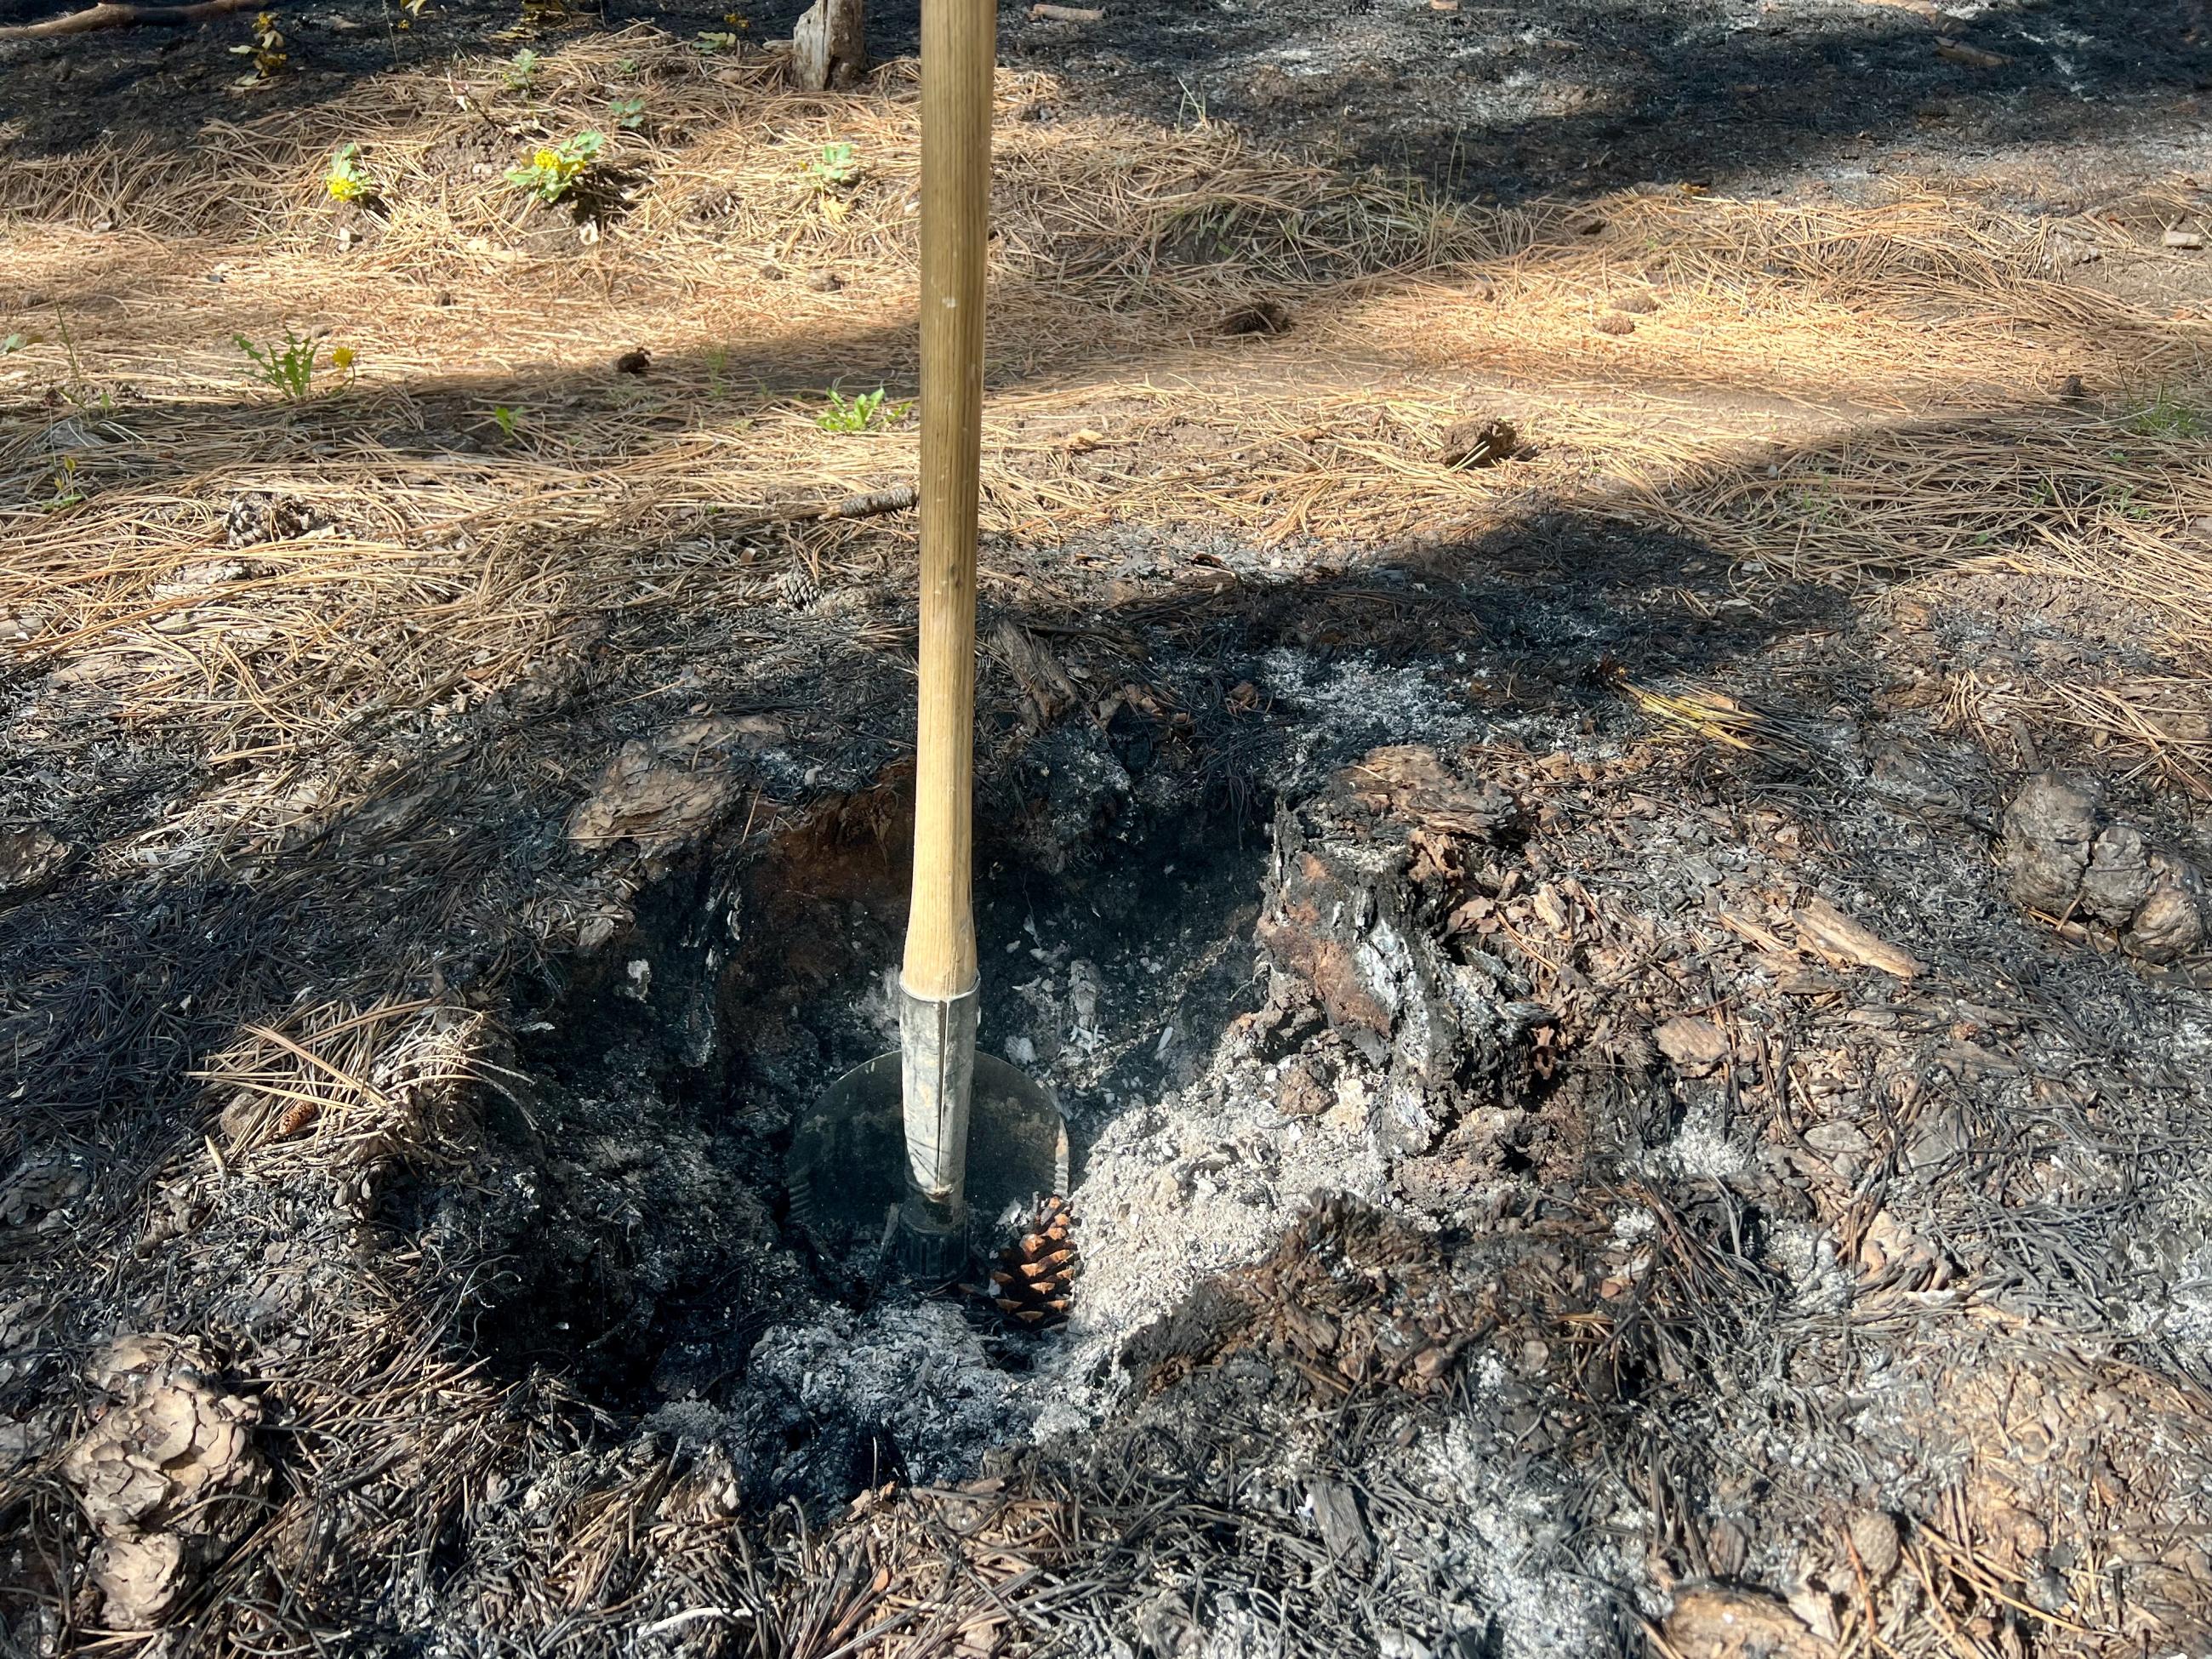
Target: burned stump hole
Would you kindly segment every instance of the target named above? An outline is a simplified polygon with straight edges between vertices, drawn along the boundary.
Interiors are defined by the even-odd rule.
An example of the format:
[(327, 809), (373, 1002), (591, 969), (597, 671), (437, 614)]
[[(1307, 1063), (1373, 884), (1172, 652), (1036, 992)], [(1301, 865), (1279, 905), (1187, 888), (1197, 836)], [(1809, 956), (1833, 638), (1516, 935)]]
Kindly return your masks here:
[[(831, 802), (791, 829), (697, 854), (640, 891), (632, 925), (544, 988), (536, 1011), (520, 1018), (510, 1088), (486, 1108), (490, 1158), (463, 1190), (421, 1180), (393, 1183), (382, 1200), (386, 1223), (420, 1237), (464, 1226), (489, 1236), (501, 1265), (494, 1279), (468, 1288), (469, 1345), (507, 1375), (550, 1372), (600, 1410), (629, 1416), (735, 1413), (754, 1419), (769, 1479), (755, 1495), (840, 1498), (904, 1466), (908, 1453), (882, 1423), (819, 1412), (752, 1377), (754, 1351), (765, 1332), (910, 1294), (820, 1256), (792, 1218), (783, 1167), (794, 1114), (849, 1067), (896, 1044), (888, 988), (900, 956), (908, 868), (901, 804), (870, 796)], [(1033, 820), (981, 816), (975, 898), (986, 976), (982, 1047), (1059, 1085), (1079, 1178), (1085, 1145), (1127, 1102), (1182, 1081), (1235, 1017), (1253, 1006), (1251, 933), (1269, 844), (1268, 802), (1255, 795), (1241, 811), (1154, 813), (1121, 801), (1065, 817), (1049, 838)], [(979, 1300), (952, 1299), (994, 1366), (1026, 1370), (1035, 1341)], [(1184, 1036), (1169, 1047), (1154, 1039), (1164, 1024)]]

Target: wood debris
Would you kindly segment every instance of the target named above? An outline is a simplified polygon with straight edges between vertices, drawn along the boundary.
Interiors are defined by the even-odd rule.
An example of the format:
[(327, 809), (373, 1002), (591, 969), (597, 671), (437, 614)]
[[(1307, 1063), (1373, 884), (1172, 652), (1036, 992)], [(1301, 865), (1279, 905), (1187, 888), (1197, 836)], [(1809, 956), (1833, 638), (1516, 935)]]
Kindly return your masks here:
[(1912, 978), (1922, 971), (1920, 963), (1910, 953), (1887, 942), (1843, 914), (1826, 900), (1814, 897), (1795, 912), (1799, 945), (1836, 966), (1870, 967), (1901, 978)]

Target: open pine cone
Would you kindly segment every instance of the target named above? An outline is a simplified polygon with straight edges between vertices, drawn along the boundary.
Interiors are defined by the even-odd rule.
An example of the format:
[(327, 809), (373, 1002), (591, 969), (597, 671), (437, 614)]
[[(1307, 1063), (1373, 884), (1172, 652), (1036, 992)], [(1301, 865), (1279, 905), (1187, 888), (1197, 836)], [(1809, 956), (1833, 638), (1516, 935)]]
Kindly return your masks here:
[(1017, 1244), (1000, 1251), (999, 1264), (991, 1272), (990, 1299), (1002, 1315), (1026, 1328), (1041, 1329), (1061, 1323), (1066, 1316), (1079, 1263), (1077, 1251), (1071, 1235), (1072, 1216), (1066, 1199), (1052, 1195), (1039, 1201), (1029, 1230)]

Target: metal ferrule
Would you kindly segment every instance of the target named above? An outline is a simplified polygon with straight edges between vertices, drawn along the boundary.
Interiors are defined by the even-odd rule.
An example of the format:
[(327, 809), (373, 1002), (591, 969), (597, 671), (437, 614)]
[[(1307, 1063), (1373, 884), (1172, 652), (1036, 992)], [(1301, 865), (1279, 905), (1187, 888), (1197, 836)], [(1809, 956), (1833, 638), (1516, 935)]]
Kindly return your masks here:
[(910, 1186), (914, 1193), (950, 1219), (963, 1209), (970, 1117), (971, 1092), (980, 1007), (980, 980), (965, 993), (951, 1000), (917, 996), (900, 985), (900, 1006), (902, 1109)]

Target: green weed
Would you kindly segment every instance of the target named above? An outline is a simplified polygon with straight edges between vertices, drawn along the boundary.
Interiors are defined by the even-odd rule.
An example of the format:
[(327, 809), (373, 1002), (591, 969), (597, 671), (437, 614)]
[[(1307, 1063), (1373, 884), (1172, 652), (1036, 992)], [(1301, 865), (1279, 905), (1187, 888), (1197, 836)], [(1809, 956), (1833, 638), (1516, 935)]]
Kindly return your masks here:
[(893, 426), (911, 409), (911, 403), (903, 403), (884, 409), (886, 393), (882, 386), (848, 399), (834, 386), (828, 392), (829, 408), (817, 417), (816, 425), (826, 433), (854, 434), (865, 432), (878, 425)]
[(277, 27), (274, 14), (265, 11), (256, 15), (252, 43), (230, 48), (232, 54), (250, 58), (252, 71), (233, 84), (249, 88), (264, 84), (283, 73), (289, 64), (285, 37)]
[(1822, 526), (1838, 524), (1844, 517), (1842, 503), (1833, 493), (1826, 489), (1808, 486), (1796, 489), (1790, 493), (1790, 501), (1793, 514), (1799, 520)]
[(819, 156), (809, 164), (808, 173), (818, 190), (825, 192), (848, 191), (859, 182), (865, 170), (856, 158), (855, 146), (848, 143), (835, 143), (824, 146)]
[(2177, 399), (2162, 388), (2148, 404), (2131, 416), (2125, 424), (2129, 432), (2149, 438), (2194, 440), (2212, 436), (2212, 414)]
[(571, 193), (580, 178), (604, 150), (606, 140), (601, 132), (592, 131), (576, 134), (556, 145), (538, 147), (527, 165), (510, 170), (506, 176), (508, 184), (526, 190), (548, 205), (556, 204)]
[(64, 457), (51, 480), (51, 493), (48, 498), (40, 504), (46, 511), (58, 511), (82, 503), (87, 498), (76, 481), (77, 464), (74, 457)]
[(641, 96), (631, 96), (611, 101), (609, 107), (610, 125), (618, 130), (635, 131), (641, 125), (646, 108), (646, 100)]
[(2131, 486), (2116, 485), (2108, 488), (2105, 493), (2108, 504), (2123, 518), (2137, 522), (2147, 521), (2156, 515), (2156, 508), (2141, 501)]
[(289, 400), (298, 402), (309, 396), (320, 349), (319, 342), (312, 337), (299, 337), (288, 327), (283, 342), (261, 348), (240, 334), (234, 337), (235, 344), (254, 363), (253, 377), (279, 392)]
[(333, 155), (325, 179), (326, 191), (332, 199), (341, 202), (359, 201), (372, 193), (372, 185), (361, 163), (361, 146), (349, 142)]

